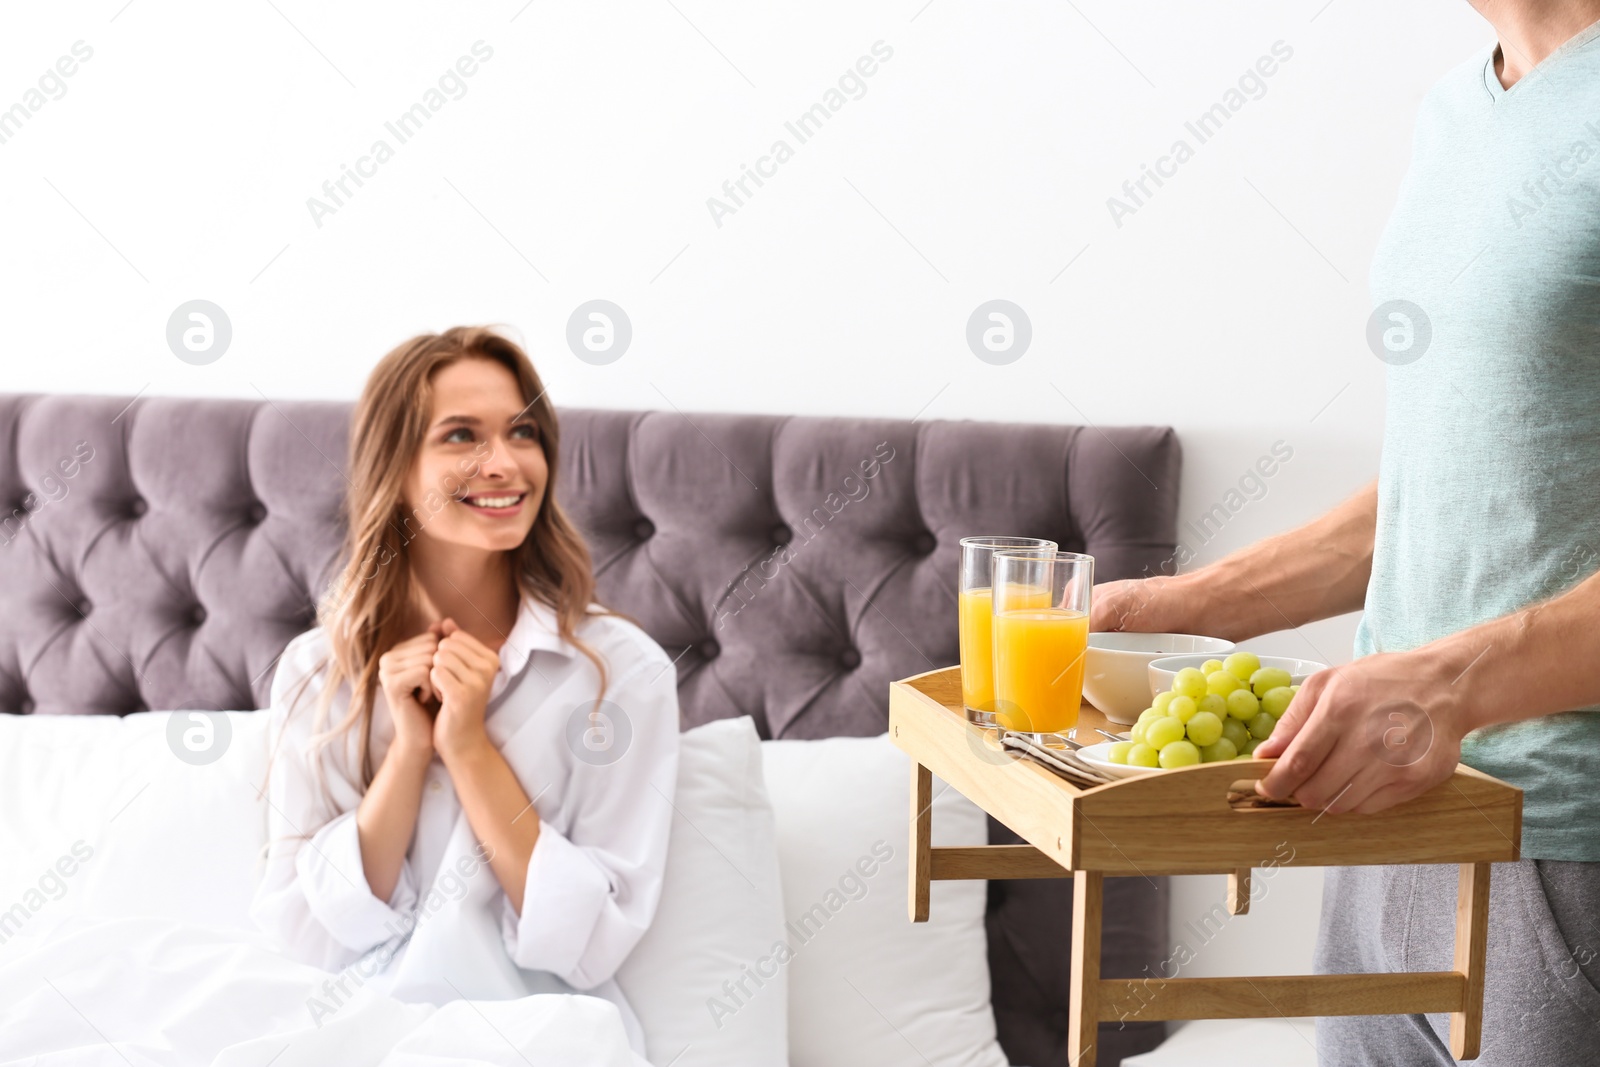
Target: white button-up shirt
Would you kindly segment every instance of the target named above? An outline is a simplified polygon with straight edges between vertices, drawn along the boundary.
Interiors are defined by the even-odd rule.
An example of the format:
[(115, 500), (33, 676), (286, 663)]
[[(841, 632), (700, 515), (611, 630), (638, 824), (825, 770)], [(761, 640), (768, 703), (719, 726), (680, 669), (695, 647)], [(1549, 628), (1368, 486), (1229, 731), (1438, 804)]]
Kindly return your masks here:
[[(512, 631), (499, 650), (501, 667), (492, 684), (485, 728), (516, 774), (541, 822), (519, 915), (496, 881), (460, 807), (449, 773), (436, 754), (427, 772), (416, 828), (394, 892), (387, 901), (374, 896), (365, 877), (355, 816), (361, 800), (358, 729), (311, 757), (313, 733), (341, 722), (348, 707), (348, 682), (335, 694), (325, 724), (313, 723), (322, 674), (300, 687), (328, 653), (320, 628), (301, 635), (284, 650), (273, 681), (268, 863), (251, 910), (259, 925), (280, 938), (288, 954), (329, 971), (350, 968), (353, 985), (371, 985), (403, 1000), (508, 999), (533, 993), (583, 990), (617, 1003), (635, 1050), (643, 1054), (642, 1033), (613, 976), (654, 918), (661, 888), (677, 773), (679, 720), (674, 663), (647, 634), (622, 618), (590, 613), (577, 633), (609, 666), (604, 702), (595, 710), (600, 681), (593, 663), (557, 633), (554, 611), (526, 595)], [(393, 722), (380, 687), (374, 693), (371, 749), (376, 768), (393, 740)]]

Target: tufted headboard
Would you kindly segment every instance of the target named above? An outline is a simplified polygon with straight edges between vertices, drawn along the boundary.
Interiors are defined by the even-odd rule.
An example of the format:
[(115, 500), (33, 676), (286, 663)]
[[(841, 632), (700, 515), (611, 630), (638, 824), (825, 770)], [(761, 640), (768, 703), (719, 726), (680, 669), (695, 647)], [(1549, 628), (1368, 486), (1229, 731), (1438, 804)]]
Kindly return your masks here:
[[(1170, 429), (563, 409), (557, 496), (590, 541), (603, 602), (634, 617), (677, 661), (684, 726), (750, 713), (764, 736), (801, 739), (884, 732), (890, 681), (958, 661), (955, 601), (959, 537), (988, 532), (1047, 537), (1096, 557), (1099, 581), (1153, 570), (1174, 551), (1180, 448)], [(314, 597), (334, 572), (350, 403), (0, 395), (0, 712), (117, 715), (148, 709), (251, 709), (265, 704), (276, 657), (289, 640), (312, 625)], [(1064, 1066), (1071, 880), (990, 882), (989, 954), (1001, 1040), (1014, 1064)], [(1114, 879), (1107, 887), (1104, 975), (1134, 977), (1165, 956), (1166, 887), (1160, 880)], [(1161, 1023), (1103, 1030), (1104, 1063), (1159, 1042)], [(991, 819), (991, 841), (1019, 841)]]

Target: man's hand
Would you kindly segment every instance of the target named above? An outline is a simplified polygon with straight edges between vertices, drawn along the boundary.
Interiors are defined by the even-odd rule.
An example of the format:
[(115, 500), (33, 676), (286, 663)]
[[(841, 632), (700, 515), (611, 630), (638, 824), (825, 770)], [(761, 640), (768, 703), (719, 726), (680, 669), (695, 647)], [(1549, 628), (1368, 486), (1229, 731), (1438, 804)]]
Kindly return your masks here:
[(500, 667), (499, 656), (456, 624), (452, 618), (441, 622), (441, 634), (429, 679), (440, 695), (441, 706), (433, 727), (433, 744), (446, 762), (489, 743), (484, 724), (486, 707), (493, 680)]
[(1254, 750), (1257, 758), (1280, 757), (1276, 766), (1258, 784), (1258, 791), (1277, 800), (1292, 797), (1303, 806), (1336, 814), (1348, 812), (1375, 813), (1411, 799), (1452, 776), (1459, 761), (1462, 738), (1466, 732), (1465, 691), (1452, 685), (1458, 676), (1443, 658), (1426, 648), (1411, 652), (1370, 655), (1341, 667), (1322, 671), (1307, 678), (1270, 737)]
[(1203, 634), (1202, 605), (1193, 588), (1172, 576), (1158, 575), (1143, 579), (1127, 579), (1098, 584), (1093, 588), (1090, 627), (1091, 631), (1125, 631), (1151, 633), (1182, 633)]

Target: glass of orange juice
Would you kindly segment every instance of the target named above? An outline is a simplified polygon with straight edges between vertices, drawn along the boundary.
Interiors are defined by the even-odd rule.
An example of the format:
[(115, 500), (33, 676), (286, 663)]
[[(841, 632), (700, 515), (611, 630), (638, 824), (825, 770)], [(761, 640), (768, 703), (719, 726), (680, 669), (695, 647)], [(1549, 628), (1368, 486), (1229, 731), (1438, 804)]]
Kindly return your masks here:
[(976, 536), (961, 538), (961, 570), (958, 597), (959, 640), (963, 698), (969, 720), (985, 725), (994, 726), (994, 688), (992, 662), (992, 595), (993, 555), (999, 551), (1038, 551), (1052, 553), (1060, 547), (1052, 540), (1011, 536)]
[(1043, 744), (1045, 733), (1072, 737), (1078, 719), (1089, 627), (1094, 560), (1091, 556), (1072, 552), (1000, 551), (993, 556), (992, 628), (995, 723), (1004, 729), (1027, 733)]

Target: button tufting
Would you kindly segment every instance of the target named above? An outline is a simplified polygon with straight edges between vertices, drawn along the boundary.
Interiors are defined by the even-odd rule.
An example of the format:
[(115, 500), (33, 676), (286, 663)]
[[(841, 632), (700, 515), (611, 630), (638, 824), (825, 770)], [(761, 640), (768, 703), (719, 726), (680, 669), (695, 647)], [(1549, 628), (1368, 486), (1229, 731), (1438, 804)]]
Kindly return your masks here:
[(26, 515), (29, 511), (29, 498), (23, 497), (15, 500), (8, 514), (15, 515)]
[(915, 551), (922, 555), (930, 555), (934, 550), (937, 543), (933, 533), (924, 531), (915, 538), (913, 544)]
[(135, 498), (128, 504), (128, 512), (133, 517), (140, 517), (146, 514), (148, 510), (148, 506), (147, 501), (142, 498)]
[(788, 525), (780, 523), (772, 528), (770, 535), (773, 542), (777, 545), (785, 545), (789, 543), (792, 538), (793, 534), (791, 529)]
[(24, 698), (19, 705), (19, 710), (21, 714), (29, 714), (33, 712), (35, 708), (34, 702), (28, 698)]
[(713, 639), (708, 639), (700, 644), (699, 649), (700, 655), (707, 660), (715, 659), (720, 653), (720, 645)]
[(86, 598), (80, 598), (73, 606), (81, 616), (87, 616), (92, 610), (92, 602)]
[(655, 528), (652, 522), (647, 519), (640, 519), (635, 526), (635, 535), (640, 540), (646, 540), (653, 536)]
[(206, 621), (207, 614), (203, 606), (199, 605), (195, 605), (191, 610), (189, 614), (190, 620), (193, 625), (198, 626)]
[(247, 513), (248, 519), (252, 524), (258, 525), (264, 521), (268, 514), (266, 506), (258, 501), (249, 506)]
[(849, 669), (853, 669), (859, 666), (861, 661), (860, 653), (855, 649), (851, 648), (845, 650), (840, 656), (840, 661), (843, 666)]

